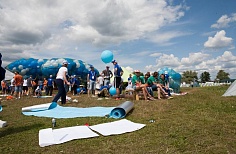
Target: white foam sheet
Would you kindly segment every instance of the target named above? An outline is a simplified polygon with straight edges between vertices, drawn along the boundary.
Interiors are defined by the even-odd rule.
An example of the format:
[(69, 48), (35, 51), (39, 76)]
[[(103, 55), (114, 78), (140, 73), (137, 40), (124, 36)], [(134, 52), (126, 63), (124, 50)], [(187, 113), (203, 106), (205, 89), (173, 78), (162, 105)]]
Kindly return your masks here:
[(22, 112), (36, 110), (45, 110), (49, 108), (49, 106), (53, 103), (47, 103), (45, 104), (35, 105), (27, 107), (22, 108)]
[(88, 128), (88, 126), (73, 126), (75, 127), (70, 127), (57, 129), (53, 130), (53, 135), (55, 143), (55, 144), (59, 144), (75, 139), (79, 139), (95, 137), (100, 136)]
[(125, 133), (130, 132), (132, 132), (140, 129), (144, 127), (145, 125), (146, 124), (141, 124), (132, 122), (126, 119), (123, 119), (121, 120), (108, 123), (100, 124), (92, 126), (89, 126), (90, 128), (91, 129), (103, 135), (103, 136), (116, 135)]
[(57, 129), (47, 128), (49, 129), (44, 129), (39, 131), (39, 146), (42, 147), (48, 146), (51, 145), (64, 143), (75, 139), (79, 139), (95, 137), (100, 136), (94, 132), (86, 126), (75, 126), (73, 127), (69, 127)]
[(43, 129), (39, 131), (39, 143), (40, 147), (44, 147), (46, 146), (53, 145), (54, 143), (53, 132), (52, 128), (46, 128), (48, 129)]

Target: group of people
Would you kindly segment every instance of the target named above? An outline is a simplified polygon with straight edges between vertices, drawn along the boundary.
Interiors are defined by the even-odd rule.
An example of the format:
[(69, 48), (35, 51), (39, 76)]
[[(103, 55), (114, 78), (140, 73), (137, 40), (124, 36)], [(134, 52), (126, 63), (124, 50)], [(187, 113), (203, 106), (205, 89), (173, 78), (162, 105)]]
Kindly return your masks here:
[[(102, 71), (100, 75), (96, 73), (93, 66), (90, 67), (91, 69), (88, 74), (87, 77), (88, 93), (88, 95), (89, 97), (91, 92), (93, 98), (94, 96), (95, 98), (95, 93), (96, 89), (100, 91), (107, 89), (107, 90), (113, 85), (116, 89), (116, 100), (119, 100), (120, 98), (121, 88), (122, 80), (121, 76), (123, 75), (123, 71), (121, 67), (118, 64), (116, 60), (113, 60), (112, 63), (114, 66), (114, 72), (112, 72), (109, 68), (109, 66), (106, 66), (106, 69)], [(110, 80), (114, 75), (114, 80), (112, 84)]]
[(13, 78), (11, 79), (9, 83), (5, 80), (1, 81), (2, 93), (2, 94), (7, 95), (9, 95), (8, 94), (16, 97), (16, 99), (20, 99), (21, 97), (25, 95), (25, 96), (32, 95), (37, 96), (42, 95), (42, 91), (45, 91), (45, 94), (48, 95), (52, 96), (54, 84), (54, 80), (52, 78), (52, 74), (48, 79), (44, 78), (45, 79), (41, 80), (37, 78), (33, 79), (31, 75), (27, 78), (25, 78), (16, 71), (14, 74)]
[[(52, 101), (57, 102), (61, 97), (61, 103), (64, 104), (66, 103), (66, 95), (69, 90), (69, 86), (73, 95), (77, 95), (79, 86), (81, 81), (74, 75), (68, 78), (68, 62), (63, 60), (62, 67), (58, 71), (55, 79), (52, 78), (52, 75), (49, 76), (49, 78), (44, 78), (42, 81), (37, 79), (32, 79), (32, 76), (26, 79), (23, 78), (19, 73), (20, 72), (16, 72), (11, 82), (10, 87), (10, 91), (11, 95), (15, 95), (17, 99), (24, 95), (33, 95), (38, 96), (42, 95), (42, 91), (45, 91), (45, 94), (52, 96), (53, 90), (55, 85), (57, 86), (58, 92), (55, 96)], [(170, 92), (168, 83), (168, 79), (165, 78), (165, 74), (161, 74), (160, 77), (157, 71), (152, 74), (148, 72), (143, 76), (141, 76), (141, 72), (138, 70), (134, 70), (135, 73), (132, 77), (131, 73), (128, 79), (128, 86), (126, 87), (138, 91), (142, 91), (144, 95), (144, 100), (155, 100), (153, 92), (157, 90), (157, 95), (158, 99), (165, 98), (172, 98)], [(113, 60), (112, 63), (114, 66), (113, 72), (111, 71), (109, 66), (107, 64), (106, 69), (104, 69), (99, 75), (95, 70), (93, 66), (91, 66), (87, 76), (87, 90), (88, 96), (95, 97), (95, 90), (101, 91), (105, 89), (108, 91), (111, 86), (116, 87), (116, 100), (119, 100), (122, 89), (123, 78), (122, 80), (123, 70), (118, 64), (116, 60)], [(4, 80), (1, 83), (2, 88), (2, 92), (6, 93), (7, 86)], [(111, 84), (111, 79), (114, 75), (114, 80)]]
[(143, 92), (145, 100), (155, 100), (153, 96), (154, 96), (153, 92), (156, 91), (157, 91), (157, 95), (158, 99), (161, 99), (161, 97), (169, 99), (172, 98), (170, 92), (169, 86), (169, 82), (167, 78), (166, 79), (165, 74), (162, 74), (159, 76), (158, 72), (154, 72), (152, 75), (148, 72), (143, 76), (141, 76), (141, 74), (139, 70), (135, 70), (135, 75), (133, 76), (131, 80), (132, 82), (132, 86), (134, 90), (141, 91)]

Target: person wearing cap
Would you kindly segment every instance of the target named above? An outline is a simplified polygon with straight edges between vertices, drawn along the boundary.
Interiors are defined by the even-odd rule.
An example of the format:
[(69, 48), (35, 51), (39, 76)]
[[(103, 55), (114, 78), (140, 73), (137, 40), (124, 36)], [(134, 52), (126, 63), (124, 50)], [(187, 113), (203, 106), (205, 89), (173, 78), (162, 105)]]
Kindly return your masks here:
[(144, 98), (147, 102), (149, 98), (151, 100), (156, 100), (148, 93), (147, 88), (148, 85), (146, 84), (143, 76), (141, 76), (141, 74), (139, 70), (135, 70), (135, 72), (134, 70), (135, 74), (132, 78), (132, 85), (134, 90), (138, 91), (142, 90), (142, 91), (144, 95)]
[(118, 64), (116, 60), (113, 60), (112, 62), (114, 66), (114, 87), (116, 88), (116, 92), (117, 96), (116, 100), (119, 100), (120, 98), (120, 87), (122, 82), (121, 77), (123, 75), (123, 71), (122, 69)]
[(101, 72), (104, 74), (104, 85), (108, 86), (110, 83), (110, 78), (114, 77), (113, 76), (113, 73), (112, 72), (109, 68), (109, 66), (106, 66), (106, 69)]
[(54, 79), (53, 81), (52, 76), (51, 74), (47, 80), (48, 81), (47, 84), (46, 95), (48, 95), (52, 96), (54, 84)]
[(91, 70), (88, 72), (87, 79), (88, 84), (89, 83), (88, 95), (89, 97), (90, 93), (91, 91), (92, 97), (95, 97), (95, 86), (96, 82), (97, 74), (95, 71), (93, 66), (90, 66)]
[(58, 92), (54, 98), (52, 102), (57, 102), (61, 97), (61, 104), (65, 104), (66, 102), (66, 91), (64, 85), (65, 87), (64, 83), (68, 85), (70, 85), (70, 81), (69, 83), (66, 76), (68, 72), (67, 65), (68, 67), (68, 63), (67, 61), (63, 61), (62, 66), (58, 71), (57, 75), (56, 76), (56, 82), (55, 80), (58, 90)]

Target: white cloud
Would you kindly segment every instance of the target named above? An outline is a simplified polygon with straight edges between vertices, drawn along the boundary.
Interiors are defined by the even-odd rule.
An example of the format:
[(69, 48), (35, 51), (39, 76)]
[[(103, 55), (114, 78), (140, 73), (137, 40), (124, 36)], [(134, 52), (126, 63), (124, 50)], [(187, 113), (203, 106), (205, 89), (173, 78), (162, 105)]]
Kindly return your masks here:
[[(13, 46), (18, 46), (17, 50), (19, 53), (33, 51), (34, 58), (37, 58), (38, 54), (51, 58), (56, 56), (73, 55), (73, 58), (78, 58), (85, 57), (79, 52), (89, 51), (93, 53), (106, 47), (120, 44), (124, 42), (142, 39), (147, 37), (150, 33), (158, 31), (161, 27), (174, 22), (184, 16), (184, 10), (186, 10), (186, 6), (178, 5), (169, 5), (166, 0), (156, 0), (152, 1), (140, 0), (110, 0), (104, 1), (82, 0), (70, 0), (70, 2), (62, 0), (35, 1), (27, 0), (23, 1), (15, 0), (9, 1), (1, 1), (1, 5), (0, 14), (1, 18), (0, 27), (0, 52), (11, 53), (15, 51)], [(77, 48), (76, 53), (80, 53), (75, 55), (74, 49)]]
[(183, 57), (181, 60), (181, 64), (184, 65), (196, 65), (200, 63), (204, 60), (208, 58), (209, 56), (208, 54), (200, 53), (202, 52), (199, 52), (195, 53), (191, 53), (190, 52), (189, 57)]
[(191, 53), (190, 53), (188, 57), (184, 57), (181, 59), (179, 59), (172, 54), (168, 55), (164, 54), (156, 59), (156, 65), (148, 65), (144, 68), (148, 71), (158, 70), (164, 67), (170, 67), (181, 74), (182, 74), (183, 71), (190, 70), (198, 72), (198, 76), (205, 71), (209, 72), (211, 76), (211, 79), (214, 80), (219, 70), (223, 69), (225, 72), (229, 73), (231, 77), (235, 78), (236, 76), (235, 65), (236, 67), (236, 55), (233, 55), (233, 53), (229, 51), (225, 51), (221, 56), (216, 57), (212, 57), (212, 55), (201, 53), (203, 52)]
[(236, 21), (236, 13), (233, 14), (229, 17), (226, 15), (221, 16), (218, 20), (217, 23), (216, 23), (212, 25), (211, 24), (211, 28), (219, 28), (217, 29), (221, 28), (225, 28), (229, 27), (229, 24)]
[(220, 30), (222, 31), (217, 32), (214, 37), (208, 37), (208, 40), (204, 43), (204, 47), (209, 48), (218, 48), (229, 47), (231, 44), (233, 40), (232, 38), (224, 36), (226, 35), (226, 32), (224, 30)]

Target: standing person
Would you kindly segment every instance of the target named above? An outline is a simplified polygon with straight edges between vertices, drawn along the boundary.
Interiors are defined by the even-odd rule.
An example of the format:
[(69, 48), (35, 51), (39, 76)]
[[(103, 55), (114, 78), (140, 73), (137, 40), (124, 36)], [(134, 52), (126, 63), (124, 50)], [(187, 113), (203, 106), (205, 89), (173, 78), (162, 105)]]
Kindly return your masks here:
[(4, 95), (6, 95), (7, 89), (7, 85), (5, 80), (3, 80), (1, 81), (2, 93)]
[(54, 85), (54, 82), (52, 78), (52, 76), (51, 74), (47, 81), (47, 84), (46, 95), (48, 95), (52, 96), (53, 89)]
[(110, 78), (114, 77), (113, 76), (113, 74), (111, 70), (109, 70), (109, 65), (108, 67), (107, 65), (105, 70), (103, 70), (102, 74), (104, 74), (104, 86), (108, 86), (110, 83)]
[(23, 90), (22, 95), (27, 95), (28, 91), (27, 80), (25, 77), (23, 80)]
[(23, 77), (18, 73), (20, 72), (15, 72), (14, 81), (15, 79), (15, 95), (17, 99), (17, 92), (18, 94), (18, 99), (20, 99), (22, 91)]
[(89, 84), (88, 95), (89, 97), (90, 93), (91, 91), (92, 97), (95, 97), (95, 86), (97, 74), (96, 73), (93, 66), (90, 66), (91, 70), (89, 72), (87, 76), (87, 81)]
[(43, 81), (41, 77), (40, 77), (38, 81), (38, 85), (41, 90), (43, 90)]
[(46, 93), (48, 87), (47, 86), (47, 82), (48, 82), (46, 78), (44, 78), (43, 81), (43, 91)]
[(37, 88), (38, 84), (38, 80), (37, 76), (34, 80), (33, 79), (31, 83), (32, 85), (32, 91), (34, 96), (36, 96), (35, 91)]
[(60, 97), (61, 97), (61, 104), (65, 104), (66, 102), (66, 91), (64, 86), (64, 82), (68, 85), (70, 85), (70, 81), (69, 83), (66, 77), (68, 72), (67, 65), (68, 67), (68, 63), (67, 61), (63, 61), (62, 66), (58, 71), (58, 72), (56, 76), (56, 81), (55, 81), (58, 88), (58, 92), (52, 101), (53, 102), (57, 102)]
[(11, 92), (12, 97), (13, 96), (15, 91), (15, 84), (14, 75), (10, 82)]
[(32, 75), (30, 75), (30, 76), (27, 80), (27, 86), (28, 88), (27, 95), (32, 95), (33, 94), (32, 87)]
[(117, 96), (116, 100), (119, 100), (120, 98), (120, 88), (119, 90), (121, 83), (121, 76), (123, 75), (123, 71), (122, 69), (118, 64), (116, 60), (113, 60), (112, 62), (114, 66), (114, 87), (116, 88), (116, 92)]
[(79, 85), (78, 84), (78, 80), (77, 82), (78, 78), (77, 80), (76, 75), (73, 75), (71, 81), (72, 86), (71, 84), (71, 90), (73, 95), (77, 95), (77, 89)]

